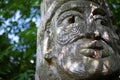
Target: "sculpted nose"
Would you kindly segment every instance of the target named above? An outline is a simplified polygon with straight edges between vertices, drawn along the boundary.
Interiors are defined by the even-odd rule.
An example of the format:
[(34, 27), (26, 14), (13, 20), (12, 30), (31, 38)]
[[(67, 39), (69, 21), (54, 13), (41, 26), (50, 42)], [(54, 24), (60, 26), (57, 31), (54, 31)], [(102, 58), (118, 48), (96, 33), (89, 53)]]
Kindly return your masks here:
[(92, 39), (97, 40), (103, 39), (101, 37), (101, 34), (98, 32), (88, 32), (84, 34), (86, 35), (84, 36), (88, 39)]

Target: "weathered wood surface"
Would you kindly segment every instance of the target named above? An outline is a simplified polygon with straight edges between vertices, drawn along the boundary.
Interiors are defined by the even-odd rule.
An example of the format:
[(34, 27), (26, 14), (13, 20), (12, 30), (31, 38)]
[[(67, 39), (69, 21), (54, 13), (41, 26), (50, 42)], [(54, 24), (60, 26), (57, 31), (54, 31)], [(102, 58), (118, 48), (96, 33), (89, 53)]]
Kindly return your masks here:
[(120, 38), (118, 34), (116, 32), (117, 28), (113, 22), (113, 15), (108, 5), (106, 0), (43, 0), (41, 7), (41, 23), (39, 29), (38, 27), (37, 48), (37, 52), (36, 71), (35, 80), (119, 80), (120, 68)]

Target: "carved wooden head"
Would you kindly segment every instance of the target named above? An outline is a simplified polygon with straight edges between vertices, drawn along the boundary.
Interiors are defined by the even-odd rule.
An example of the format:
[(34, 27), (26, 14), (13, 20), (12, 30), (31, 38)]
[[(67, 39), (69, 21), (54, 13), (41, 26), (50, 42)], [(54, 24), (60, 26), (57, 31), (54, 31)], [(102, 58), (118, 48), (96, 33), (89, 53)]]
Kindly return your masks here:
[[(112, 22), (111, 17), (112, 13), (111, 15), (109, 8), (104, 0), (59, 0), (55, 1), (52, 1), (54, 2), (49, 5), (49, 8), (45, 8), (48, 9), (44, 11), (43, 18), (41, 25), (42, 29), (39, 31), (45, 31), (41, 33), (38, 32), (39, 35), (38, 40), (41, 50), (41, 54), (42, 52), (44, 58), (53, 60), (51, 65), (53, 65), (56, 67), (57, 71), (63, 79), (68, 80), (95, 80), (93, 79), (99, 80), (109, 78), (113, 78), (117, 76), (118, 76), (120, 68), (120, 54), (119, 50), (120, 50), (118, 42), (120, 40), (118, 36), (115, 31), (115, 26)], [(42, 36), (42, 37), (39, 36), (43, 35)]]

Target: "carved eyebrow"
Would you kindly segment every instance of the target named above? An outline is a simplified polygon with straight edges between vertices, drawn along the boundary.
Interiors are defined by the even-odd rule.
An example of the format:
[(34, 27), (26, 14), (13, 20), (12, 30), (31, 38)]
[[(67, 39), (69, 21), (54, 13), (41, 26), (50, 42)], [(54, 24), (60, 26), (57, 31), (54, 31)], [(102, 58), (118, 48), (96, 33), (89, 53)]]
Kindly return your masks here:
[[(84, 7), (80, 2), (70, 1), (62, 4), (61, 3), (61, 7), (56, 11), (57, 15), (58, 16), (63, 13), (67, 11), (68, 11), (72, 10), (77, 11), (81, 13), (85, 12), (84, 11), (83, 7)], [(72, 7), (71, 4), (71, 3), (73, 3)]]
[(75, 7), (74, 8), (70, 8), (65, 10), (61, 10), (60, 13), (59, 11), (57, 16), (59, 16), (67, 11), (75, 11), (81, 13), (83, 13), (83, 10), (81, 8)]
[(93, 11), (93, 15), (100, 15), (104, 16), (108, 14), (103, 10), (104, 9), (98, 8)]
[(76, 10), (68, 10), (66, 11), (65, 11), (58, 15), (58, 18), (61, 16), (67, 15), (65, 16), (74, 15), (81, 15), (82, 16), (80, 12)]

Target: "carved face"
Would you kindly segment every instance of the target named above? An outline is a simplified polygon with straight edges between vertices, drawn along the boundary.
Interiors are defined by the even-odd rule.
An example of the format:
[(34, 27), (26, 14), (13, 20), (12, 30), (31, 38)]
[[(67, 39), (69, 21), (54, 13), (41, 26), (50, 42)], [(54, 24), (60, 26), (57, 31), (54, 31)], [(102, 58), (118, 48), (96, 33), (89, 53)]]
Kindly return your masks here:
[(61, 5), (61, 7), (59, 7), (55, 14), (55, 15), (53, 18), (53, 22), (55, 26), (54, 29), (54, 38), (55, 38), (54, 42), (55, 42), (54, 54), (57, 54), (56, 65), (57, 68), (62, 77), (64, 77), (69, 80), (68, 76), (72, 79), (79, 80), (86, 79), (94, 79), (98, 78), (97, 80), (101, 77), (103, 78), (113, 74), (117, 72), (119, 70), (120, 66), (119, 59), (120, 61), (120, 56), (118, 52), (118, 46), (117, 41), (119, 41), (118, 35), (115, 32), (115, 30), (108, 16), (106, 11), (101, 7), (97, 4), (89, 1), (69, 1)]

